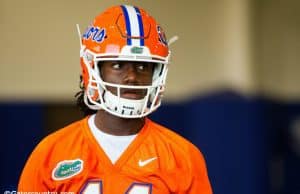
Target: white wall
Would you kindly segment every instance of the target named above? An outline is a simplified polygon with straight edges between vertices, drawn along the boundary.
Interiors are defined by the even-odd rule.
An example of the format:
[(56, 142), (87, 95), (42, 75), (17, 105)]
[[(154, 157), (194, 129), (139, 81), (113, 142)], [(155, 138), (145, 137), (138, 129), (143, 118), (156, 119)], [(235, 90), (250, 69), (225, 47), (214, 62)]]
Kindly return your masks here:
[[(170, 0), (152, 1), (147, 0), (133, 1), (104, 1), (90, 0), (86, 1), (56, 0), (49, 1), (31, 0), (24, 1), (8, 0), (0, 0), (0, 89), (0, 100), (31, 100), (54, 101), (71, 100), (78, 89), (78, 81), (80, 72), (79, 59), (79, 41), (75, 25), (79, 23), (82, 30), (92, 21), (93, 17), (111, 5), (127, 3), (141, 6), (157, 19), (164, 28), (169, 38), (177, 34), (180, 39), (171, 47), (173, 54), (167, 85), (166, 100), (173, 100), (183, 99), (192, 95), (225, 88), (232, 88), (246, 94), (254, 94), (259, 91), (265, 94), (283, 98), (300, 98), (299, 86), (300, 82), (299, 69), (299, 22), (297, 23), (294, 16), (287, 11), (296, 6), (290, 3), (292, 0), (285, 1), (285, 11), (281, 11), (282, 6), (279, 1), (223, 0), (206, 0), (174, 1)], [(276, 83), (280, 77), (280, 84)]]
[(277, 0), (265, 0), (258, 3), (259, 8), (258, 11), (259, 18), (257, 22), (257, 40), (256, 45), (258, 50), (257, 53), (257, 70), (259, 82), (260, 83), (259, 88), (261, 92), (266, 95), (289, 100), (300, 100), (300, 10), (300, 1), (294, 0), (287, 0), (283, 1)]

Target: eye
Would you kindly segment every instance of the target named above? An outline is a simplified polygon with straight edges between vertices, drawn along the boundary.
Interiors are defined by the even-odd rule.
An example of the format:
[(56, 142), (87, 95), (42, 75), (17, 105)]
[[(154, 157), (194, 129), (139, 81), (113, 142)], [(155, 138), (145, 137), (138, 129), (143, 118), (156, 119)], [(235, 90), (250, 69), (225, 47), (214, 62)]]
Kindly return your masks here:
[(144, 70), (146, 68), (146, 64), (138, 64), (137, 67), (138, 70)]
[(119, 63), (113, 63), (112, 66), (113, 69), (120, 69), (121, 68), (121, 64)]

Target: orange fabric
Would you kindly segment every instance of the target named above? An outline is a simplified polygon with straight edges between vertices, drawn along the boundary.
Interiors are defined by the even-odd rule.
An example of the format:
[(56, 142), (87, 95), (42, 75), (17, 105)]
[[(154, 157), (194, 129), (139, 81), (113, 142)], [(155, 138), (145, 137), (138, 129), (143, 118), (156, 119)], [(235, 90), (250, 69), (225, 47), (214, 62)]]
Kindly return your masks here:
[[(82, 192), (87, 194), (91, 193), (108, 194), (141, 193), (140, 187), (148, 192), (144, 193), (162, 194), (173, 193), (208, 194), (212, 193), (203, 156), (197, 148), (186, 140), (170, 130), (163, 127), (147, 119), (145, 125), (136, 138), (129, 146), (115, 164), (112, 164), (92, 134), (88, 126), (88, 117), (70, 125), (46, 137), (33, 151), (24, 168), (19, 182), (18, 191), (29, 192), (56, 191), (56, 192), (67, 191), (78, 193)], [(58, 171), (59, 168), (62, 175), (71, 171), (78, 172), (72, 176), (63, 178), (58, 180), (54, 180), (52, 173)], [(65, 161), (72, 161), (73, 168), (58, 166)], [(74, 160), (78, 163), (82, 162), (82, 166), (75, 167)], [(96, 192), (91, 188), (98, 188)]]

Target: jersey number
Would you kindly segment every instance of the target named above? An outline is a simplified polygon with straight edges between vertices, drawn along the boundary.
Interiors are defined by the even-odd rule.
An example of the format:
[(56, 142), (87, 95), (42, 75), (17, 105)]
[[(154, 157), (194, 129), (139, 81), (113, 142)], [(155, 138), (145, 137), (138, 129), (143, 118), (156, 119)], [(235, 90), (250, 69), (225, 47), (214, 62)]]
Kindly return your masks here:
[[(89, 180), (80, 192), (80, 194), (103, 194), (103, 190), (102, 181), (100, 180), (91, 180), (90, 182)], [(132, 183), (125, 193), (126, 194), (151, 194), (152, 192), (152, 186), (151, 184), (143, 183)], [(116, 186), (117, 188), (117, 185)]]

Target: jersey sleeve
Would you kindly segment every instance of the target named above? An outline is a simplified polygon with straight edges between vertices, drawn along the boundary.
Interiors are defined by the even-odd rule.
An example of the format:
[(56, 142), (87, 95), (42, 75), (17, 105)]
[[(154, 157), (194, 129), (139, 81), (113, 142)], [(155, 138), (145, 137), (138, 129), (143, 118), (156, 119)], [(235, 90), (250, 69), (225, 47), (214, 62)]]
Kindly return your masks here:
[(192, 146), (191, 151), (191, 155), (193, 178), (192, 183), (189, 189), (189, 194), (212, 194), (212, 190), (207, 171), (207, 169), (204, 157), (202, 154), (196, 147)]
[(47, 173), (47, 167), (48, 166), (44, 165), (47, 158), (47, 153), (45, 149), (47, 145), (47, 140), (43, 140), (42, 142), (38, 144), (38, 145), (31, 154), (26, 163), (24, 168), (23, 169), (18, 185), (18, 191), (23, 192), (42, 192), (49, 191), (51, 190), (49, 186), (50, 182), (46, 177)]

